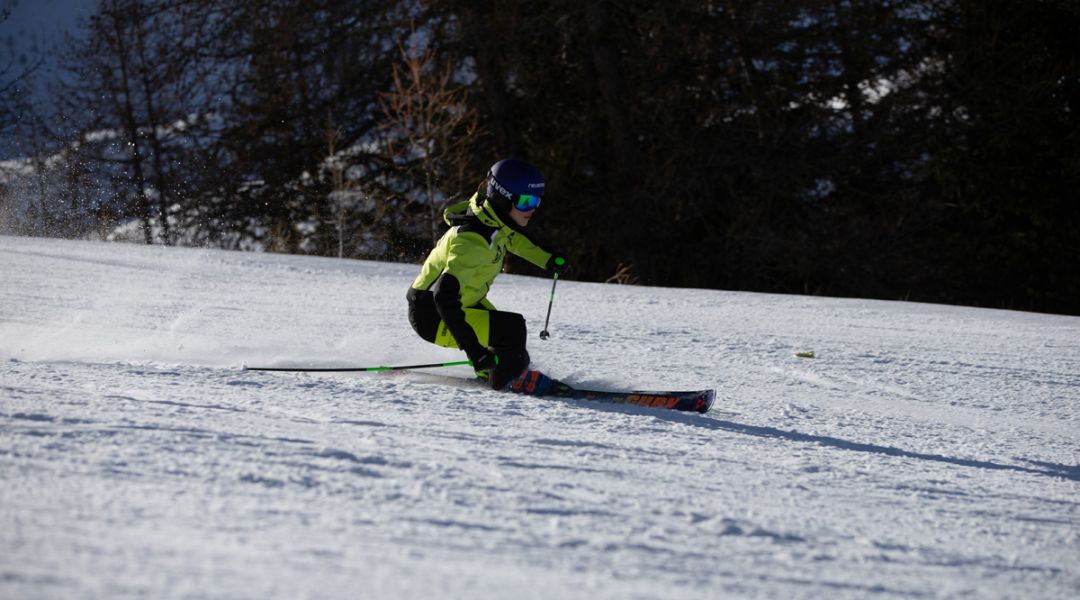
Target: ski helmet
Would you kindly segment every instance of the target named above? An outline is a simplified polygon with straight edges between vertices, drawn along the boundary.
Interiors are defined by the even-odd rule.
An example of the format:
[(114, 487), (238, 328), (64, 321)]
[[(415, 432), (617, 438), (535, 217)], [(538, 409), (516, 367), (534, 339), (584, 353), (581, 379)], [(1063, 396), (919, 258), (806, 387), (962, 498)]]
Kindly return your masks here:
[(545, 190), (545, 183), (542, 175), (537, 168), (525, 161), (514, 159), (505, 159), (497, 162), (490, 168), (487, 179), (486, 194), (488, 201), (502, 217), (508, 215), (512, 206), (524, 211), (532, 210), (539, 206), (541, 197)]

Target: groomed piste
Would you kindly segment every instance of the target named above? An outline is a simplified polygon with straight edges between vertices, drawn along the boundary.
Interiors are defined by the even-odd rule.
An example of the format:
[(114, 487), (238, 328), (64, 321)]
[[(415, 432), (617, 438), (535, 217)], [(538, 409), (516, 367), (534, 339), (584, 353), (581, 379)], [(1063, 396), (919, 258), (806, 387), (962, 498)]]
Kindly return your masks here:
[(491, 298), (497, 306), (527, 315), (533, 365), (559, 380), (594, 389), (716, 389), (715, 405), (708, 414), (501, 393), (445, 378), (469, 376), (468, 366), (398, 374), (244, 372), (244, 364), (331, 366), (456, 361), (462, 355), (417, 340), (406, 321), (404, 294), (418, 266), (278, 255), (22, 238), (0, 237), (0, 597), (11, 598), (741, 598), (1076, 598), (1080, 579), (1080, 318), (938, 305), (560, 282), (547, 340), (538, 339), (552, 283), (542, 278), (504, 276)]

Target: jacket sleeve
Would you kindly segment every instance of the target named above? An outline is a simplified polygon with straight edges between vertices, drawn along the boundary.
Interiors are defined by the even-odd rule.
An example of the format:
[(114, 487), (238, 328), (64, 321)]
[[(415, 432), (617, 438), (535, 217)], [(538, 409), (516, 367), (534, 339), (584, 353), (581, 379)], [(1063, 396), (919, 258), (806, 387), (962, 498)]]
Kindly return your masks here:
[(515, 232), (511, 237), (509, 241), (509, 248), (512, 253), (527, 260), (533, 264), (541, 268), (548, 268), (548, 263), (554, 254), (535, 243), (523, 234)]
[(461, 304), (460, 283), (456, 276), (449, 272), (444, 272), (432, 287), (436, 309), (446, 326), (457, 342), (459, 347), (464, 350), (471, 360), (475, 360), (486, 350), (480, 343), (475, 333), (466, 321), (464, 311)]

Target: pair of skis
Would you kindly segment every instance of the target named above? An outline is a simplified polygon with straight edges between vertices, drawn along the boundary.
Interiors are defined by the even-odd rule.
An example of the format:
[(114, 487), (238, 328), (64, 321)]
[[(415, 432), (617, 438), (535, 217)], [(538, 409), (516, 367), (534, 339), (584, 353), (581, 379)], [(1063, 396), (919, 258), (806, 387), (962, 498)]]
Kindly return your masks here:
[(705, 413), (712, 407), (715, 397), (715, 390), (649, 392), (645, 391), (607, 391), (576, 388), (557, 380), (551, 378), (539, 371), (529, 370), (511, 385), (508, 391), (516, 393), (545, 397), (553, 397), (594, 401), (618, 404), (624, 404), (681, 411)]
[[(578, 388), (551, 378), (539, 371), (529, 370), (508, 388), (509, 392), (540, 397), (550, 397), (581, 400), (691, 412), (706, 413), (712, 406), (715, 399), (715, 391), (711, 389), (691, 391), (618, 391), (596, 390)], [(381, 367), (304, 368), (300, 367), (244, 367), (245, 370), (256, 371), (300, 372), (390, 372), (442, 367), (471, 365), (469, 361)]]

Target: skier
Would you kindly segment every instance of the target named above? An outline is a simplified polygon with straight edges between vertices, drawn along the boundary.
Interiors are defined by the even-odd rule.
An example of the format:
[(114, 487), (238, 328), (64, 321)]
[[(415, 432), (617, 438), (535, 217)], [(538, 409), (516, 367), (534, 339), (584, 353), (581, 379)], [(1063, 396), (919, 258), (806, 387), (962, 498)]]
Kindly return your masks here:
[(524, 318), (519, 314), (497, 310), (485, 296), (501, 270), (507, 250), (538, 266), (564, 275), (568, 266), (566, 258), (559, 253), (544, 248), (526, 235), (524, 231), (540, 204), (545, 187), (542, 175), (534, 166), (522, 160), (506, 159), (495, 163), (470, 199), (449, 206), (444, 212), (444, 220), (451, 226), (431, 251), (407, 294), (410, 323), (420, 337), (439, 346), (464, 349), (478, 377), (497, 390), (504, 389), (528, 371), (530, 360), (526, 347), (526, 327)]

